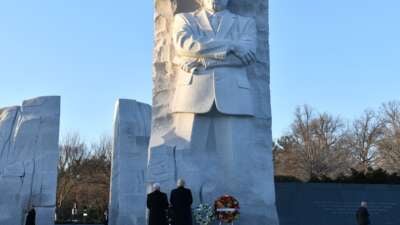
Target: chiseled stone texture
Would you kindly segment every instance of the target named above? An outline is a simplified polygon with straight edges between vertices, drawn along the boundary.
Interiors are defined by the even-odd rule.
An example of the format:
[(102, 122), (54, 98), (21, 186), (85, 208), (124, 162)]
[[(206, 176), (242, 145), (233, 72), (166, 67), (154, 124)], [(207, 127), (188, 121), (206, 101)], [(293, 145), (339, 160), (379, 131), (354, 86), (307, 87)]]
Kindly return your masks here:
[[(188, 144), (187, 136), (179, 135), (186, 132), (184, 124), (188, 123), (187, 130), (189, 132), (191, 120), (190, 116), (181, 121), (177, 120), (176, 115), (171, 111), (174, 94), (177, 86), (176, 81), (179, 68), (173, 64), (175, 50), (172, 41), (172, 26), (175, 14), (183, 12), (192, 12), (198, 8), (194, 0), (155, 0), (155, 24), (154, 73), (152, 132), (149, 147), (148, 177), (147, 182), (148, 186), (155, 182), (159, 182), (163, 191), (169, 192), (175, 185), (176, 180), (181, 177), (187, 181), (188, 187), (192, 189), (195, 201), (194, 206), (201, 202), (212, 203), (218, 195), (230, 194), (239, 199), (241, 206), (241, 217), (237, 223), (245, 225), (279, 225), (275, 202), (274, 175), (272, 152), (271, 116), (269, 64), (268, 19), (268, 0), (231, 0), (229, 8), (232, 13), (254, 18), (257, 26), (257, 62), (247, 68), (247, 74), (250, 84), (251, 95), (254, 105), (254, 115), (245, 127), (237, 129), (236, 139), (232, 139), (232, 145), (242, 145), (241, 150), (237, 152), (222, 152), (217, 149), (215, 140), (208, 143), (205, 149), (178, 148)], [(224, 133), (203, 132), (196, 137), (207, 136), (213, 136), (221, 139)], [(224, 173), (228, 167), (231, 169), (228, 173)], [(180, 127), (177, 131), (177, 123), (180, 123)], [(193, 142), (201, 140), (188, 140)]]
[(150, 133), (151, 123), (151, 106), (146, 104), (140, 103), (134, 100), (121, 99), (116, 103), (114, 121), (114, 139), (113, 144), (112, 167), (109, 214), (109, 225), (145, 225), (145, 220), (146, 194), (145, 175), (147, 160), (147, 151)]
[(56, 198), (57, 172), (57, 165), (59, 157), (58, 147), (59, 135), (60, 109), (60, 97), (52, 96), (50, 97), (40, 97), (24, 101), (22, 106), (9, 107), (0, 109), (0, 220), (0, 224), (15, 225), (20, 225), (24, 224), (26, 210), (32, 205), (36, 208), (37, 216), (37, 224), (44, 225), (54, 224), (54, 214)]

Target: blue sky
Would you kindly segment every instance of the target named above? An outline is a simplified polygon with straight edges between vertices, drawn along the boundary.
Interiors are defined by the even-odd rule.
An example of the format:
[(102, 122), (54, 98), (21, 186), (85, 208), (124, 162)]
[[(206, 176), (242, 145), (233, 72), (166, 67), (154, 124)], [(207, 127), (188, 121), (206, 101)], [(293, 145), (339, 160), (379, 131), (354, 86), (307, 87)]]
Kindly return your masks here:
[[(0, 106), (17, 105), (24, 99), (45, 95), (62, 95), (61, 133), (79, 131), (87, 140), (93, 140), (98, 136), (105, 133), (111, 133), (114, 104), (117, 98), (130, 98), (151, 104), (152, 81), (151, 76), (152, 69), (153, 11), (153, 1), (116, 0), (112, 1), (98, 0), (45, 0), (29, 1), (0, 1)], [(399, 99), (400, 73), (400, 32), (398, 28), (400, 20), (400, 1), (396, 0), (373, 1), (369, 0), (270, 0), (271, 81), (274, 137), (278, 137), (286, 130), (293, 118), (293, 112), (296, 106), (304, 104), (311, 105), (320, 111), (326, 111), (340, 115), (346, 119), (351, 119), (359, 115), (366, 108), (377, 108), (382, 102)]]

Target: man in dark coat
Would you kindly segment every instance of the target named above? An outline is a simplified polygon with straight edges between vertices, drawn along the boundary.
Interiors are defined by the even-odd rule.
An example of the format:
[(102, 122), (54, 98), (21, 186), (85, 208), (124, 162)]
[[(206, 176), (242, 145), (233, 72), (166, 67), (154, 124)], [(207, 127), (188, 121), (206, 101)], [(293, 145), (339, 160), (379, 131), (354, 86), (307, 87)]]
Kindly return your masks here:
[(167, 211), (169, 206), (168, 199), (167, 195), (164, 193), (160, 191), (160, 185), (157, 183), (153, 185), (153, 192), (147, 195), (147, 207), (149, 210), (149, 225), (168, 225), (167, 220)]
[(361, 207), (357, 210), (356, 215), (356, 217), (358, 225), (370, 225), (369, 213), (367, 207), (367, 202), (363, 201), (362, 203), (361, 201)]
[(176, 225), (192, 225), (192, 215), (191, 206), (193, 201), (192, 196), (190, 189), (185, 188), (185, 183), (183, 179), (179, 179), (177, 183), (177, 188), (173, 190), (172, 191), (170, 197), (170, 202), (172, 206), (173, 218), (173, 224)]
[(27, 215), (26, 222), (25, 224), (28, 225), (35, 225), (36, 223), (36, 213), (34, 208), (32, 206)]
[(103, 223), (104, 225), (108, 225), (108, 211), (106, 210), (103, 214)]

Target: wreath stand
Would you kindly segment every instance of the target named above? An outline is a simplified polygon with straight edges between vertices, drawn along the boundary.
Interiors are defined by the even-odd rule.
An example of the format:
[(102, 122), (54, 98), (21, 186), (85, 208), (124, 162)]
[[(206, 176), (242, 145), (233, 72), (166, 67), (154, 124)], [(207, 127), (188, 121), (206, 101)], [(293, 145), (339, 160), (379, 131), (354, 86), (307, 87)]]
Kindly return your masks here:
[[(234, 224), (233, 220), (231, 223), (227, 223), (230, 225), (234, 225)], [(223, 225), (223, 222), (221, 221), (220, 220), (219, 225)]]
[[(221, 208), (216, 210), (218, 212), (234, 212), (238, 210), (234, 208)], [(223, 225), (224, 223), (224, 222), (220, 220), (219, 223), (219, 225)], [(233, 225), (234, 225), (234, 221), (233, 221), (229, 223), (226, 224)]]

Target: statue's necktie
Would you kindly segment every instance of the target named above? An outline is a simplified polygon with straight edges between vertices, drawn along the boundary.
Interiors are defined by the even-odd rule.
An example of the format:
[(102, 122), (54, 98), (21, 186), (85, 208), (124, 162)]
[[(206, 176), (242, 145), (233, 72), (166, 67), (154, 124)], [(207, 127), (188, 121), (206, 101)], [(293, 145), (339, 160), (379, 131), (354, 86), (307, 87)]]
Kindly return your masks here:
[(211, 24), (214, 31), (215, 32), (217, 32), (219, 27), (219, 23), (220, 21), (219, 16), (215, 15), (211, 17)]

